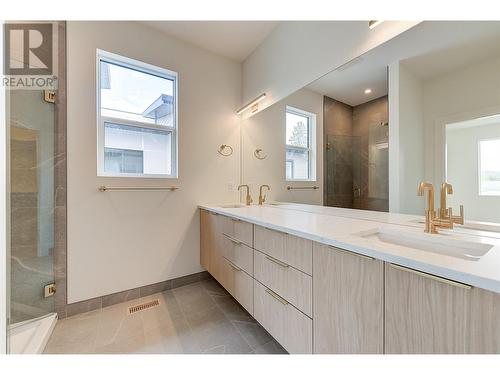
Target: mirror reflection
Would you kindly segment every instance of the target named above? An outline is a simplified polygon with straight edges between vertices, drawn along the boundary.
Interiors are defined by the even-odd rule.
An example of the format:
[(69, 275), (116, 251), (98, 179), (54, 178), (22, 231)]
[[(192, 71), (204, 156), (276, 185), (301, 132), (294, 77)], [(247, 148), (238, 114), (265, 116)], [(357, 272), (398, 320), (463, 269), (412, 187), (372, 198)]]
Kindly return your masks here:
[[(242, 180), (254, 187), (264, 184), (271, 185), (266, 200), (419, 215), (423, 217), (426, 207), (424, 198), (417, 195), (417, 187), (422, 180), (433, 184), (436, 191), (436, 210), (439, 210), (439, 190), (443, 182), (451, 183), (446, 199), (453, 215), (459, 215), (461, 204), (464, 208), (466, 221), (500, 223), (500, 22), (424, 22), (333, 71), (276, 103), (246, 118), (242, 124)], [(498, 227), (485, 224), (489, 231)]]

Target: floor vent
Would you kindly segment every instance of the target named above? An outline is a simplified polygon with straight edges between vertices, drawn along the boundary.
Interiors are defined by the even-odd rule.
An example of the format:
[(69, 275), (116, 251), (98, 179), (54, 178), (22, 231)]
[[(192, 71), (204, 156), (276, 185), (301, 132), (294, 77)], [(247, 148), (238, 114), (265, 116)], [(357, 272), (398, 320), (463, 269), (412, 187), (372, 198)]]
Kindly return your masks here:
[(133, 314), (142, 311), (146, 309), (153, 308), (159, 306), (159, 300), (157, 299), (152, 301), (147, 302), (134, 306), (129, 307), (129, 314)]

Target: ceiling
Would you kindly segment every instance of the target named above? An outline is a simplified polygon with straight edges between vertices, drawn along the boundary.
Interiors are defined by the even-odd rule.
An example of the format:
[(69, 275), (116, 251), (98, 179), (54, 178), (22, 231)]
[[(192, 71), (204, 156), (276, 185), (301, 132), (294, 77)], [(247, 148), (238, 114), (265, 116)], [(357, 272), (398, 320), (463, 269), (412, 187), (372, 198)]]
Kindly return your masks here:
[(183, 41), (194, 45), (217, 54), (239, 62), (244, 61), (255, 49), (260, 44), (261, 44), (277, 25), (279, 21), (145, 21), (143, 23)]
[[(500, 22), (468, 21), (427, 21), (420, 24), (322, 77), (308, 86), (311, 90), (353, 106), (359, 105), (387, 94), (388, 87), (387, 66), (393, 62), (400, 61), (418, 77), (424, 81), (445, 73), (500, 54)], [(363, 92), (369, 87), (373, 92), (367, 95)]]

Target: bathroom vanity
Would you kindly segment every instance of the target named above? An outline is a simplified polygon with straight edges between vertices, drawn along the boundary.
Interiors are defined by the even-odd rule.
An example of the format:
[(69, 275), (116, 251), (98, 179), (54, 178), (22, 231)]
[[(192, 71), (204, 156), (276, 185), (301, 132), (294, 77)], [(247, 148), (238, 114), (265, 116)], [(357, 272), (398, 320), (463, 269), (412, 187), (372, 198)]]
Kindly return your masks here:
[(452, 231), (436, 235), (424, 234), (422, 226), (414, 216), (351, 210), (338, 210), (325, 207), (301, 205), (227, 206), (200, 205), (201, 239), (201, 264), (289, 353), (340, 354), (500, 353), (500, 236), (483, 237), (472, 231), (466, 234)]

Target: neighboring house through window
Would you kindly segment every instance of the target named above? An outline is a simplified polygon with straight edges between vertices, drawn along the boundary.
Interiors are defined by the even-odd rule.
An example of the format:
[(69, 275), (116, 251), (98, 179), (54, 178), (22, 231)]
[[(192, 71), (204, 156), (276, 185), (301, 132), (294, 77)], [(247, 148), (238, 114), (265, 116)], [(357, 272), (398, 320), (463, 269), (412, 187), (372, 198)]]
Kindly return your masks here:
[(316, 167), (315, 139), (316, 115), (287, 105), (286, 110), (286, 152), (285, 169), (287, 181), (315, 181), (316, 177), (315, 173)]
[(98, 50), (97, 55), (98, 88), (97, 93), (98, 128), (98, 175), (103, 176), (138, 177), (154, 177), (177, 178), (177, 73), (124, 57)]

